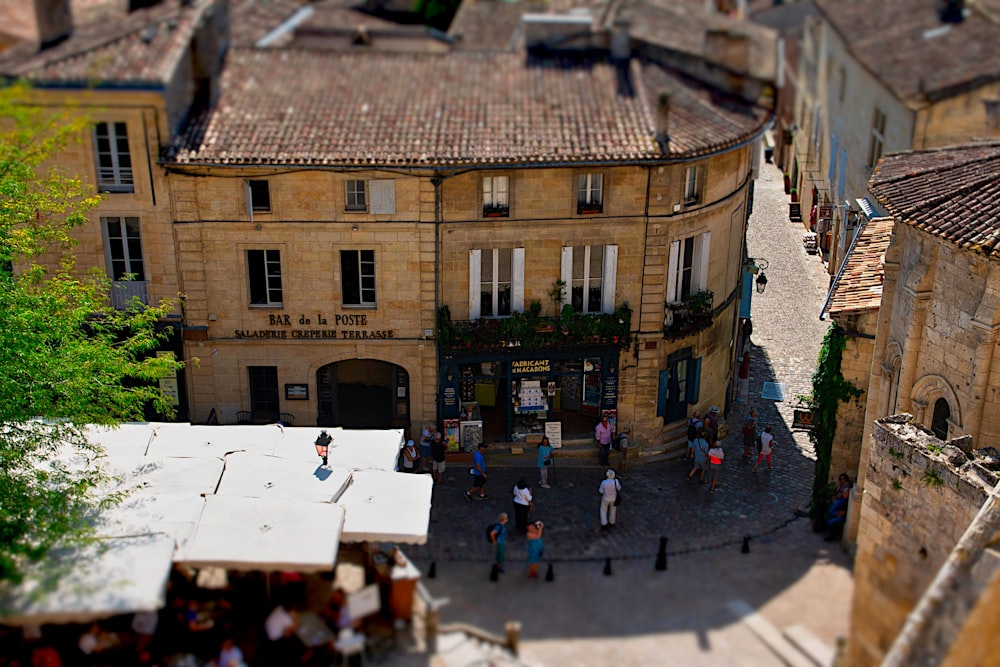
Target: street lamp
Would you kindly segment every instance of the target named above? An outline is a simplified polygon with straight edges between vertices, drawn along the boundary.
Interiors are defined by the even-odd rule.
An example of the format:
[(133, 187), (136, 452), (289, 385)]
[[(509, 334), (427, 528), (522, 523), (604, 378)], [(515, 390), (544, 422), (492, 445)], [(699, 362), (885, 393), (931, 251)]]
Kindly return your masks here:
[(321, 430), (321, 432), (314, 443), (317, 453), (317, 455), (321, 457), (323, 466), (328, 466), (328, 450), (333, 438), (328, 434), (326, 430)]
[(748, 272), (757, 275), (755, 282), (756, 286), (756, 291), (761, 294), (765, 291), (768, 280), (764, 272), (769, 266), (768, 260), (761, 258), (754, 258), (750, 257), (745, 260), (744, 268)]

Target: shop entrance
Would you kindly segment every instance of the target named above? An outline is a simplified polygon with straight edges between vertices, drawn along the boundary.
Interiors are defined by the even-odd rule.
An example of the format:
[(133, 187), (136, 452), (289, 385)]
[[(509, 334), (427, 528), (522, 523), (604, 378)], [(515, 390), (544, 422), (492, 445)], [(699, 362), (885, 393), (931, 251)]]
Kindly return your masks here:
[(366, 429), (409, 428), (409, 381), (407, 371), (400, 366), (383, 361), (355, 359), (328, 364), (317, 370), (318, 415), (316, 423), (320, 426), (341, 426), (345, 428)]

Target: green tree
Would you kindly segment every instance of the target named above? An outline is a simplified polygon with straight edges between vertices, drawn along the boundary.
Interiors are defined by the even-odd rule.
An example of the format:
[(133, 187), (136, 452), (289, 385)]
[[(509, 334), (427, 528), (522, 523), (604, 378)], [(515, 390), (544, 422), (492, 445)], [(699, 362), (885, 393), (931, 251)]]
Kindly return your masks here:
[(130, 420), (142, 420), (144, 407), (151, 404), (166, 415), (171, 408), (155, 381), (181, 364), (152, 354), (162, 339), (154, 324), (174, 307), (169, 301), (148, 308), (138, 303), (120, 312), (109, 305), (110, 281), (99, 271), (78, 271), (74, 263), (74, 229), (87, 223), (87, 215), (102, 201), (93, 188), (63, 172), (56, 163), (63, 150), (81, 138), (89, 123), (81, 113), (57, 113), (19, 103), (31, 93), (26, 87), (16, 86), (0, 91), (0, 227), (0, 582), (20, 580), (25, 563), (43, 558), (54, 545), (67, 545), (90, 539), (92, 512), (119, 499), (98, 464), (100, 447), (88, 443), (84, 432), (87, 424), (111, 426)]

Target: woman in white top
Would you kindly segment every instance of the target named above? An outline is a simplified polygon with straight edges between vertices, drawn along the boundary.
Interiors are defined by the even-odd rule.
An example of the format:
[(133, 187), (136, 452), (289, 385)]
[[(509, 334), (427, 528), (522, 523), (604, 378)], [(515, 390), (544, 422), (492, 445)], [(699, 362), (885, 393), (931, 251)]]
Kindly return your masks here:
[(402, 459), (403, 472), (414, 473), (419, 470), (419, 465), (420, 457), (413, 440), (408, 440), (403, 451), (403, 461)]
[(602, 497), (600, 508), (600, 519), (601, 527), (614, 526), (616, 522), (616, 510), (615, 501), (621, 489), (621, 485), (619, 481), (615, 479), (615, 472), (610, 469), (606, 471), (606, 478), (599, 486), (598, 492)]
[(526, 534), (528, 523), (528, 515), (532, 505), (533, 496), (529, 487), (524, 477), (521, 477), (515, 485), (513, 489), (513, 505), (515, 517), (515, 527), (518, 534)]
[(756, 472), (762, 461), (766, 458), (768, 466), (768, 470), (772, 470), (772, 461), (773, 441), (772, 426), (769, 424), (759, 436), (759, 451), (756, 463), (753, 471)]

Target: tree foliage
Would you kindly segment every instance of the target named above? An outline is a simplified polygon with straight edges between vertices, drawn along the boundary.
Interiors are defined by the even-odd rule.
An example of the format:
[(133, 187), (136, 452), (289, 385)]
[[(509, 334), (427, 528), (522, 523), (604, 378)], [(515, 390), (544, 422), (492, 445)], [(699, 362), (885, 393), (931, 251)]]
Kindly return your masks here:
[(88, 216), (102, 200), (89, 185), (59, 169), (57, 161), (64, 150), (80, 139), (90, 124), (82, 114), (52, 112), (18, 103), (31, 92), (17, 85), (0, 92), (0, 185), (0, 580), (18, 580), (27, 561), (40, 559), (55, 545), (72, 544), (89, 538), (91, 513), (117, 498), (100, 464), (101, 449), (85, 438), (85, 424), (113, 426), (127, 420), (142, 420), (144, 407), (151, 404), (166, 415), (171, 409), (155, 380), (179, 367), (178, 362), (153, 355), (162, 338), (155, 325), (174, 305), (168, 301), (149, 308), (140, 304), (119, 312), (109, 305), (110, 283), (101, 271), (79, 271), (74, 263), (75, 229), (87, 224)]

